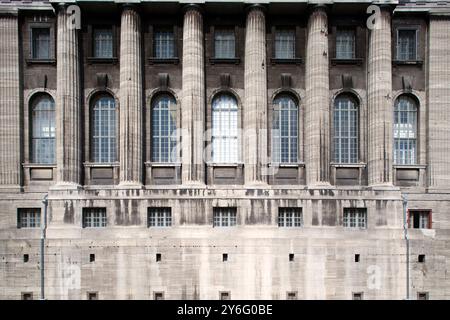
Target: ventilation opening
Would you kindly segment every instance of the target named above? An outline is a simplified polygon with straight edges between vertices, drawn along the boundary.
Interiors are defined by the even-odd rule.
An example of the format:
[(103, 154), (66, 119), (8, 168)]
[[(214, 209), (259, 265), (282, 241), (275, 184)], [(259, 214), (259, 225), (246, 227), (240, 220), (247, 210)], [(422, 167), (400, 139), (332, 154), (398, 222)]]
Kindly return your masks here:
[(228, 292), (220, 292), (220, 300), (230, 300), (230, 293)]
[(30, 292), (22, 292), (21, 295), (21, 299), (24, 300), (33, 300), (33, 294)]
[(23, 257), (23, 262), (26, 263), (29, 261), (29, 255), (28, 254), (24, 254)]
[(226, 253), (225, 252), (222, 256), (222, 258), (223, 262), (224, 262), (228, 261), (228, 254)]
[(287, 300), (297, 300), (297, 292), (287, 292)]
[(294, 255), (295, 254), (291, 253), (289, 255), (289, 260), (290, 262), (294, 261)]
[(90, 300), (98, 300), (98, 293), (96, 292), (88, 292), (87, 295), (87, 299)]
[(162, 292), (154, 292), (154, 300), (164, 300), (164, 293)]
[(360, 254), (355, 254), (354, 258), (355, 262), (360, 262)]
[(359, 293), (353, 293), (353, 300), (363, 300), (363, 293), (361, 292), (357, 292)]
[(161, 255), (162, 254), (158, 253), (156, 255), (156, 261), (159, 262), (161, 261)]
[(424, 254), (420, 254), (419, 256), (418, 254), (418, 262), (420, 263), (424, 263), (425, 261), (425, 255)]
[(89, 257), (89, 261), (91, 262), (95, 262), (95, 254), (90, 254)]

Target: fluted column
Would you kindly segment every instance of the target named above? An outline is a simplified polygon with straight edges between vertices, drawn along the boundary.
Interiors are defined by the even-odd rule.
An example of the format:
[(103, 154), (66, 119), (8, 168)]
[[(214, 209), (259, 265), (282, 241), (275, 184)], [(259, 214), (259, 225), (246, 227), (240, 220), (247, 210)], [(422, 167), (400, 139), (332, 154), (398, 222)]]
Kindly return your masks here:
[(308, 23), (308, 28), (306, 58), (306, 93), (305, 116), (305, 150), (306, 180), (308, 185), (329, 185), (329, 165), (330, 159), (329, 152), (330, 148), (329, 127), (329, 72), (328, 29), (327, 14), (324, 6), (316, 6), (311, 13)]
[(266, 176), (264, 173), (266, 163), (267, 151), (267, 94), (266, 41), (265, 18), (263, 7), (257, 5), (250, 7), (247, 17), (246, 26), (245, 53), (245, 66), (244, 81), (245, 97), (243, 109), (244, 116), (244, 162), (245, 184), (260, 184), (266, 182)]
[(142, 114), (143, 110), (142, 91), (141, 30), (139, 14), (131, 7), (126, 6), (123, 10), (121, 20), (120, 62), (120, 184), (126, 184), (137, 185), (142, 184), (142, 167), (143, 163), (142, 148)]
[(371, 30), (369, 44), (368, 71), (368, 181), (369, 185), (392, 185), (392, 122), (393, 118), (392, 93), (391, 37), (391, 15), (389, 9), (382, 7), (378, 28)]
[(21, 175), (21, 157), (20, 120), (20, 112), (21, 106), (19, 72), (19, 34), (18, 17), (15, 15), (1, 15), (0, 18), (0, 151), (0, 189), (8, 189), (12, 187), (19, 187)]
[(57, 75), (56, 130), (57, 180), (58, 184), (80, 184), (81, 164), (81, 114), (80, 91), (78, 31), (72, 23), (72, 19), (66, 11), (66, 6), (61, 5), (58, 7), (57, 20)]
[(198, 6), (191, 5), (186, 8), (184, 17), (183, 34), (182, 80), (182, 96), (181, 101), (182, 123), (182, 180), (183, 184), (205, 184), (205, 173), (203, 157), (204, 142), (203, 137), (205, 114), (205, 81), (204, 58), (203, 19)]

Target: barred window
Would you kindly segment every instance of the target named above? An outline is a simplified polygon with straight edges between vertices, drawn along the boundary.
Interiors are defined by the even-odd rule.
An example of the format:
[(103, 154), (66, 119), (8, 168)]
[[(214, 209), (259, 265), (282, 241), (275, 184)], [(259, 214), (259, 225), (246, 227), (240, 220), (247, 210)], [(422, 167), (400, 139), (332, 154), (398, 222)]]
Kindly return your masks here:
[(224, 59), (230, 59), (235, 58), (235, 35), (234, 30), (230, 29), (220, 29), (214, 31), (215, 43), (215, 58)]
[(431, 228), (431, 212), (428, 210), (413, 210), (409, 211), (409, 217), (408, 222), (409, 228), (420, 229), (427, 229)]
[(417, 46), (416, 42), (417, 38), (417, 30), (406, 29), (404, 30), (398, 30), (397, 49), (397, 59), (402, 61), (415, 60), (417, 59)]
[(396, 100), (394, 110), (394, 164), (416, 164), (416, 150), (417, 128), (417, 107), (415, 101), (410, 97), (403, 95)]
[(213, 209), (213, 226), (216, 227), (228, 227), (235, 226), (236, 224), (237, 208), (235, 207), (217, 207)]
[(275, 30), (275, 58), (280, 59), (295, 59), (295, 31), (287, 29)]
[(278, 213), (278, 226), (281, 227), (300, 227), (303, 225), (302, 208), (279, 208)]
[(288, 95), (283, 94), (275, 98), (273, 105), (272, 139), (272, 160), (277, 163), (294, 163), (298, 161), (298, 107), (296, 101)]
[(355, 58), (355, 31), (351, 29), (338, 29), (336, 36), (336, 59), (351, 59)]
[(349, 228), (359, 228), (363, 229), (367, 228), (367, 212), (366, 208), (344, 208), (343, 221), (343, 223), (344, 227)]
[(177, 108), (175, 99), (171, 96), (167, 94), (160, 95), (153, 101), (151, 113), (151, 124), (152, 146), (151, 150), (152, 158), (151, 156), (153, 162), (175, 162), (177, 159), (177, 154), (176, 119)]
[(116, 110), (114, 98), (108, 95), (103, 95), (95, 99), (92, 112), (92, 149), (93, 161), (99, 163), (108, 163), (116, 161), (116, 138), (117, 140), (116, 132)]
[(51, 55), (50, 38), (50, 28), (31, 28), (32, 46), (32, 59), (50, 59)]
[(113, 30), (110, 28), (96, 28), (93, 33), (94, 35), (93, 43), (94, 47), (94, 57), (99, 58), (113, 58)]
[(55, 146), (55, 104), (53, 99), (47, 94), (43, 94), (33, 99), (31, 109), (31, 153), (31, 160), (33, 163), (44, 164), (54, 164), (56, 155)]
[(160, 59), (169, 59), (175, 57), (175, 39), (173, 30), (165, 29), (157, 29), (154, 33), (154, 57)]
[(41, 209), (39, 208), (19, 208), (17, 212), (18, 212), (18, 217), (17, 215), (18, 221), (18, 228), (39, 228), (41, 224)]
[(216, 163), (232, 163), (237, 162), (239, 158), (238, 147), (238, 108), (236, 99), (232, 96), (228, 94), (221, 94), (214, 98), (212, 105), (212, 161)]
[(82, 218), (83, 220), (83, 228), (91, 228), (106, 227), (107, 223), (106, 208), (83, 208)]
[(172, 219), (171, 208), (169, 207), (163, 207), (159, 208), (148, 208), (148, 227), (170, 227), (172, 224)]
[(344, 95), (336, 98), (334, 104), (334, 161), (338, 163), (356, 163), (358, 160), (358, 106), (354, 99)]

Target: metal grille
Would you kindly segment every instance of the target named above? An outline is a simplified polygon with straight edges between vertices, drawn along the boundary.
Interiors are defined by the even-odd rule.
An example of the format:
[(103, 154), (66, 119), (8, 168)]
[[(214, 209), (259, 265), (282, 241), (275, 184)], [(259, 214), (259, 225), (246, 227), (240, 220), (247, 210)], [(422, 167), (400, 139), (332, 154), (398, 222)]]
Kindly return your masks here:
[(215, 40), (215, 57), (224, 59), (231, 58), (235, 58), (235, 34), (233, 30), (217, 30), (214, 32)]
[(156, 98), (153, 104), (151, 113), (152, 123), (151, 131), (152, 135), (152, 162), (175, 162), (177, 159), (177, 153), (176, 122), (176, 116), (177, 110), (174, 98), (165, 94)]
[(116, 161), (116, 111), (114, 98), (108, 96), (104, 96), (96, 99), (93, 109), (92, 115), (93, 127), (92, 126), (93, 134), (92, 139), (93, 145), (92, 147), (93, 161), (100, 163), (107, 163)]
[(169, 30), (157, 30), (154, 34), (154, 57), (157, 58), (162, 59), (175, 58), (175, 46), (174, 35), (173, 31)]
[(213, 213), (213, 226), (216, 227), (226, 227), (235, 226), (236, 224), (237, 207), (215, 207)]
[(339, 97), (335, 100), (334, 107), (334, 161), (338, 163), (356, 163), (358, 160), (358, 108), (355, 102), (350, 97)]
[(106, 227), (107, 223), (106, 208), (83, 208), (83, 227), (86, 228), (91, 228)]
[(344, 227), (349, 228), (360, 228), (365, 229), (367, 226), (367, 210), (364, 208), (344, 208), (343, 221), (343, 223)]
[(295, 58), (295, 30), (275, 30), (275, 58), (282, 59), (291, 59)]
[(113, 33), (112, 29), (106, 28), (99, 28), (94, 30), (94, 56), (98, 58), (113, 58)]
[(214, 99), (212, 105), (212, 161), (216, 163), (233, 163), (237, 162), (239, 157), (238, 150), (238, 106), (235, 98), (227, 94), (221, 94)]
[(303, 225), (302, 212), (302, 208), (279, 208), (278, 219), (278, 226), (281, 227), (300, 227)]
[(171, 208), (169, 207), (164, 207), (160, 208), (148, 208), (148, 227), (169, 227), (172, 225), (172, 221)]
[(355, 58), (355, 34), (354, 30), (343, 29), (337, 30), (336, 39), (336, 59), (351, 59)]
[(50, 28), (33, 28), (31, 34), (32, 32), (32, 59), (50, 59)]
[(396, 101), (394, 109), (394, 164), (416, 164), (416, 147), (417, 125), (417, 108), (415, 103), (412, 98), (405, 96), (401, 96)]
[(39, 208), (19, 208), (18, 211), (18, 228), (36, 228), (40, 227), (41, 221), (41, 209)]
[(287, 95), (283, 95), (278, 97), (274, 100), (273, 111), (272, 136), (272, 160), (277, 163), (294, 163), (298, 161), (298, 109), (297, 105), (293, 99)]
[(416, 40), (417, 30), (398, 30), (397, 54), (397, 59), (403, 61), (416, 60)]
[(31, 153), (32, 162), (42, 164), (55, 164), (55, 105), (53, 99), (47, 95), (43, 95), (36, 98), (33, 104), (31, 119), (32, 126), (31, 130), (32, 134)]

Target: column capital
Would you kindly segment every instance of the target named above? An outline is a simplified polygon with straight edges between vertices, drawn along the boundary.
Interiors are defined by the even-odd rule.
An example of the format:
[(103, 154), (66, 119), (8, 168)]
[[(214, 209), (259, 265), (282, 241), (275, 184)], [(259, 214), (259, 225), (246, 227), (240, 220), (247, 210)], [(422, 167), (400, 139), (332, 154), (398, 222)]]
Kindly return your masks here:
[(309, 14), (311, 14), (317, 11), (324, 12), (322, 13), (328, 14), (330, 9), (329, 5), (322, 3), (320, 4), (318, 4), (310, 5), (308, 9), (309, 10)]
[(264, 13), (265, 14), (267, 10), (266, 6), (263, 5), (263, 4), (255, 3), (257, 4), (252, 4), (246, 7), (246, 12), (248, 15), (251, 11), (255, 10), (258, 10)]
[(185, 14), (189, 11), (194, 10), (198, 12), (199, 14), (203, 15), (204, 11), (203, 7), (198, 4), (194, 3), (190, 3), (183, 6), (183, 14)]

